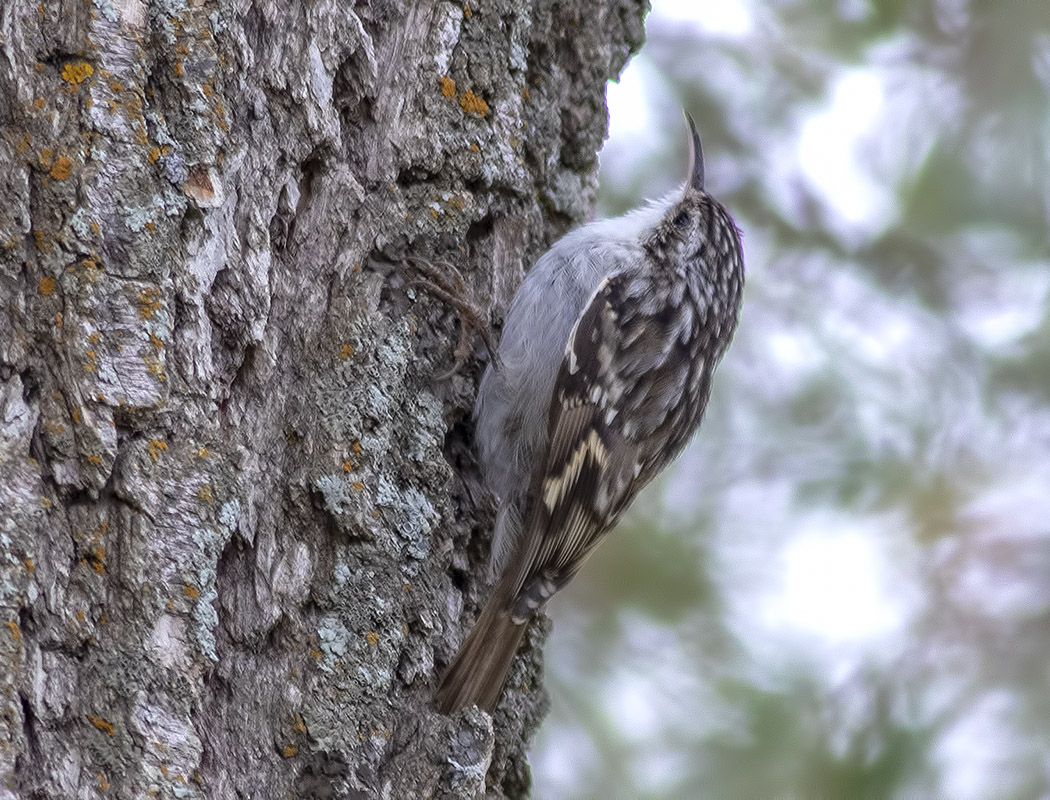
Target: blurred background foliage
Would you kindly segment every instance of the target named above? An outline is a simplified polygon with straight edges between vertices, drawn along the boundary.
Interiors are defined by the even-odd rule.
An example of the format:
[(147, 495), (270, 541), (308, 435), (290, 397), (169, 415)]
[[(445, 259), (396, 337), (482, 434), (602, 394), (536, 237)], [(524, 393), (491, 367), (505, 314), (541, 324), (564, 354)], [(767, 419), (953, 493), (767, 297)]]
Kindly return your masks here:
[(682, 105), (695, 116), (704, 140), (709, 188), (731, 209), (743, 231), (749, 281), (738, 336), (720, 368), (705, 425), (676, 466), (644, 495), (573, 585), (556, 600), (547, 671), (553, 710), (532, 751), (538, 798), (889, 797), (1019, 798), (1050, 797), (1050, 128), (1050, 3), (1045, 0), (945, 0), (917, 2), (846, 0), (654, 0), (645, 48), (610, 92), (611, 136), (602, 155), (600, 215), (613, 215), (675, 187), (683, 176), (686, 150)]

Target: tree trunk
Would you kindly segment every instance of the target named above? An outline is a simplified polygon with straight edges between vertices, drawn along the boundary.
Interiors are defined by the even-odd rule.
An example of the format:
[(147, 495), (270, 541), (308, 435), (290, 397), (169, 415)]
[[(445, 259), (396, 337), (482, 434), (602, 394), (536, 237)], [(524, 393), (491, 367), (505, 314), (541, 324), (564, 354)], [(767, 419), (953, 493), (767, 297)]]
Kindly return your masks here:
[(462, 293), (498, 320), (527, 264), (591, 207), (598, 147), (605, 132), (604, 85), (642, 40), (643, 0), (387, 0), (277, 4), (269, 0), (4, 0), (0, 10), (0, 664), (0, 798), (519, 797), (530, 791), (525, 744), (544, 712), (538, 676), (542, 630), (533, 631), (495, 718), (474, 710), (446, 719), (429, 705), (437, 674), (453, 653), (483, 597), (489, 509), (470, 451), (469, 411), (481, 364), (474, 358), (447, 380), (459, 336), (456, 312), (414, 284), (413, 258), (463, 273)]

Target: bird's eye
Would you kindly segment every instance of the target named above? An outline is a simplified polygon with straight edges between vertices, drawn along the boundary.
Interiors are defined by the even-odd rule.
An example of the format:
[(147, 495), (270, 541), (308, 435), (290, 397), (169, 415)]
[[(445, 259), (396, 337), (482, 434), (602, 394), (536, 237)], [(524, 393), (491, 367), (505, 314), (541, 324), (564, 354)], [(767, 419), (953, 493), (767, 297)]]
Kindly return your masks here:
[(683, 210), (678, 213), (672, 220), (672, 224), (676, 227), (683, 230), (688, 227), (690, 220), (689, 214)]

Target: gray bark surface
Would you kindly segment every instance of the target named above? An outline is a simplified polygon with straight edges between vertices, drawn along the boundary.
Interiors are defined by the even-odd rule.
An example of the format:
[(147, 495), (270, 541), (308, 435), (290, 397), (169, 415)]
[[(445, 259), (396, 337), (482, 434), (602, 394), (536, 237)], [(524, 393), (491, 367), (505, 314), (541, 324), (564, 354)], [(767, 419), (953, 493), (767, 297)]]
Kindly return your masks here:
[(538, 669), (544, 626), (535, 626), (494, 718), (473, 710), (446, 719), (429, 706), (437, 672), (453, 653), (482, 599), (489, 512), (470, 452), (469, 412), (480, 367), (477, 357), (446, 381), (458, 337), (456, 313), (411, 283), (410, 257), (454, 264), (464, 276), (464, 291), (497, 322), (528, 262), (591, 209), (598, 149), (605, 133), (604, 85), (642, 40), (643, 0), (502, 0), (273, 3), (269, 0), (4, 0), (0, 7), (0, 779), (0, 798), (523, 797), (530, 791), (525, 745), (544, 712)]

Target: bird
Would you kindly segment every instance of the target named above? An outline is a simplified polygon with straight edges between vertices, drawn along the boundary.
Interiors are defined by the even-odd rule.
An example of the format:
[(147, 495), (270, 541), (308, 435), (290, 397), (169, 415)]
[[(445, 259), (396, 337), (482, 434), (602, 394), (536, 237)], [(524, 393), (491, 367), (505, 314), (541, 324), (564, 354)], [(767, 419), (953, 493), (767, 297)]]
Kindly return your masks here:
[(440, 680), (434, 699), (439, 710), (448, 713), (473, 705), (491, 713), (499, 702), (506, 677), (529, 622), (573, 577), (637, 496), (682, 450), (700, 424), (708, 401), (714, 370), (731, 342), (739, 317), (744, 281), (744, 262), (740, 230), (724, 206), (707, 191), (701, 139), (689, 113), (689, 164), (684, 185), (665, 197), (617, 218), (589, 223), (565, 235), (537, 260), (512, 298), (498, 346), (498, 362), (490, 363), (482, 378), (474, 407), (475, 437), (484, 481), (499, 501), (490, 559), (490, 580), (496, 581), (473, 627)]

